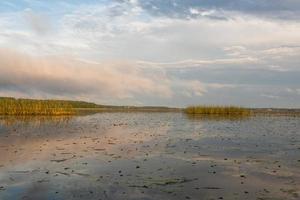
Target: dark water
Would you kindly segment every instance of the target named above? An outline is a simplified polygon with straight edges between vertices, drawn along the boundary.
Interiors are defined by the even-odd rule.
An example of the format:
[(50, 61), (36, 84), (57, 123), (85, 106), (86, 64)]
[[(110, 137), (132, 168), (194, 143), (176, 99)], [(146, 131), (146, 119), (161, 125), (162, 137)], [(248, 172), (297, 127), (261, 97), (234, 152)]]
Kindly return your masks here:
[(272, 199), (300, 199), (300, 118), (292, 117), (266, 117), (260, 116), (243, 119), (192, 118), (180, 113), (104, 113), (86, 116), (79, 116), (71, 118), (0, 118), (0, 200), (26, 199), (30, 200), (41, 199), (57, 200), (64, 199), (109, 199), (113, 200), (124, 199), (153, 199), (157, 200), (172, 199), (258, 199), (263, 200)]

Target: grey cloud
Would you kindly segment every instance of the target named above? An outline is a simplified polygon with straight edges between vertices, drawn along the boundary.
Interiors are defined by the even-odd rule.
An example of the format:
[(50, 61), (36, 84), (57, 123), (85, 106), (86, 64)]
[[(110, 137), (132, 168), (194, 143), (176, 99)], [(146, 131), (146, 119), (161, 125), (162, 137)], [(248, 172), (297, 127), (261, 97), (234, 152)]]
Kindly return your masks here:
[(247, 85), (262, 86), (271, 86), (269, 85), (286, 87), (290, 86), (295, 87), (300, 84), (300, 72), (299, 63), (300, 48), (296, 45), (292, 46), (282, 46), (264, 49), (256, 48), (252, 49), (241, 46), (235, 46), (226, 48), (225, 52), (229, 51), (230, 57), (225, 59), (194, 60), (170, 63), (151, 63), (151, 65), (156, 65), (165, 66), (169, 74), (173, 76), (177, 76), (183, 79), (189, 79), (200, 80), (205, 83), (212, 83), (217, 82), (221, 84)]
[(172, 70), (171, 68), (168, 73), (173, 76), (178, 76), (183, 79), (191, 79), (200, 80), (206, 83), (213, 83), (217, 81), (218, 83), (223, 84), (248, 85), (253, 85), (262, 86), (266, 85), (283, 86), (287, 87), (288, 86), (295, 86), (300, 85), (300, 71), (279, 71), (263, 69), (257, 69), (229, 68), (225, 68), (219, 69), (203, 68), (205, 69), (197, 68), (193, 68), (182, 70), (180, 72), (176, 69)]
[(144, 1), (140, 0), (139, 2), (142, 8), (148, 11), (152, 14), (157, 15), (166, 15), (174, 17), (190, 17), (194, 15), (190, 12), (190, 8), (195, 8), (201, 11), (210, 10), (217, 10), (221, 12), (224, 11), (236, 11), (248, 14), (253, 14), (253, 15), (284, 19), (300, 19), (300, 2), (297, 0), (277, 0), (273, 1), (267, 0), (214, 0), (216, 1), (208, 0), (163, 0), (165, 1), (158, 0), (154, 0)]
[[(233, 88), (222, 88), (222, 90), (213, 90), (203, 98), (198, 99), (199, 102), (206, 104), (217, 104), (238, 105), (254, 107), (284, 107), (295, 108), (299, 107), (299, 97), (296, 93), (290, 94), (287, 92), (285, 87), (281, 86), (261, 85), (246, 85), (244, 86), (240, 86)], [(235, 98), (238, 96), (240, 98)]]

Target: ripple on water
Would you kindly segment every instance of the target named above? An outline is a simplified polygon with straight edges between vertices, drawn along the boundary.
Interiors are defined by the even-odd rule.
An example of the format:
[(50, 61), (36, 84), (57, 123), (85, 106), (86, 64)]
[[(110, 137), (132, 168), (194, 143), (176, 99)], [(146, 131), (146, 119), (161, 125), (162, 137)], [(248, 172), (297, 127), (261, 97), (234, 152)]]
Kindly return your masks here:
[(4, 117), (0, 118), (0, 199), (158, 199), (223, 199), (299, 199), (300, 185), (300, 118), (283, 116), (269, 117), (257, 116), (244, 119), (237, 119), (191, 118), (181, 113), (101, 113), (92, 115), (56, 118), (42, 117), (24, 118)]

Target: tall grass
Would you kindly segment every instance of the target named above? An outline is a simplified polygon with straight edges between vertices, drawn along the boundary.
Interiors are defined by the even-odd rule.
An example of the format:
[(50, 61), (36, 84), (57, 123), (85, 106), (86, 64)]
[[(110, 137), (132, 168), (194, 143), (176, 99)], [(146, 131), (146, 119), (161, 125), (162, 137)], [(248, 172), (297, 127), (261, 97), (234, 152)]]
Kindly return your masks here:
[(17, 125), (29, 125), (33, 127), (38, 127), (44, 124), (65, 124), (69, 122), (72, 119), (73, 115), (7, 115), (3, 115), (1, 116), (0, 117), (0, 126), (8, 126), (6, 127)]
[(233, 116), (247, 116), (251, 115), (251, 110), (246, 108), (233, 106), (190, 106), (185, 109), (185, 111), (187, 114), (191, 114), (210, 115), (214, 115)]
[(0, 98), (0, 115), (67, 115), (74, 114), (75, 112), (72, 105), (69, 103), (65, 101), (53, 100), (40, 100), (24, 99), (4, 98)]

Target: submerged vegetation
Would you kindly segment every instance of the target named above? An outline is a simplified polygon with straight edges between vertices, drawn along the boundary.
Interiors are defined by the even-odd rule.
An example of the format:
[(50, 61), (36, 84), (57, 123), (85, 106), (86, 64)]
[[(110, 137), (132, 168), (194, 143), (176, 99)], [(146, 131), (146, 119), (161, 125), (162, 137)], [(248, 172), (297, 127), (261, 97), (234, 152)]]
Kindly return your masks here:
[(72, 119), (73, 115), (0, 115), (0, 126), (12, 126), (17, 124), (26, 125), (30, 125), (33, 127), (38, 127), (44, 124), (57, 124), (55, 125), (61, 124), (65, 124), (69, 122)]
[(185, 109), (185, 113), (195, 115), (197, 114), (202, 115), (209, 115), (228, 116), (250, 116), (252, 112), (251, 110), (246, 108), (233, 106), (190, 106)]
[(71, 103), (67, 102), (68, 101), (54, 100), (37, 100), (27, 99), (3, 98), (4, 97), (0, 98), (0, 114), (3, 115), (70, 115), (75, 113), (75, 110)]

